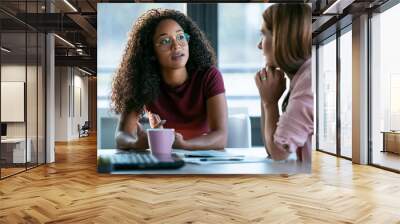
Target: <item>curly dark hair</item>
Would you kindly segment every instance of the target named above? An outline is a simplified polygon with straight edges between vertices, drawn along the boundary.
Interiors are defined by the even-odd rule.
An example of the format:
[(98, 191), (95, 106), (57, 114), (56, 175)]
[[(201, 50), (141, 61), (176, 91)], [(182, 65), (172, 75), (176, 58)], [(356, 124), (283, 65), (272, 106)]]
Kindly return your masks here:
[(159, 96), (161, 79), (160, 66), (156, 58), (153, 46), (153, 37), (157, 26), (162, 20), (171, 19), (177, 22), (190, 37), (189, 46), (189, 58), (186, 66), (189, 75), (196, 70), (204, 70), (216, 64), (216, 60), (215, 53), (204, 33), (200, 29), (191, 19), (184, 14), (178, 11), (169, 9), (151, 9), (138, 18), (131, 31), (129, 37), (121, 63), (116, 73), (113, 78), (111, 98), (112, 104), (112, 109), (118, 114), (134, 111), (142, 114), (144, 106), (154, 101)]

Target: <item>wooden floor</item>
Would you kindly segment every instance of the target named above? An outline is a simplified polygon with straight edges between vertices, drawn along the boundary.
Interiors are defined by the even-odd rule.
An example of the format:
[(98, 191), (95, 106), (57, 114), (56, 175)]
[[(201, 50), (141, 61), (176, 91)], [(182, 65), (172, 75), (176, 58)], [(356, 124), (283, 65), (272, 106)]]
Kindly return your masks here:
[(18, 173), (22, 172), (28, 169), (31, 169), (37, 166), (37, 164), (27, 164), (27, 166), (26, 168), (24, 164), (20, 164), (22, 165), (18, 165), (18, 167), (14, 167), (0, 168), (1, 170), (0, 169), (1, 174), (1, 178), (7, 177), (15, 174)]
[(56, 163), (40, 167), (0, 181), (0, 223), (178, 223), (361, 223), (400, 223), (400, 175), (369, 166), (352, 165), (350, 161), (341, 159), (318, 152), (313, 155), (313, 173), (288, 176), (156, 176), (120, 176), (100, 175), (96, 173), (96, 141), (93, 136), (67, 144), (58, 144), (56, 148)]
[(373, 157), (373, 163), (379, 165), (386, 167), (388, 167), (396, 170), (400, 170), (400, 154), (396, 154), (391, 152), (382, 152), (377, 150), (377, 151), (374, 152)]
[(26, 170), (26, 168), (25, 167), (21, 168), (17, 167), (19, 168), (0, 168), (1, 170), (1, 176), (2, 178), (5, 177), (21, 172)]

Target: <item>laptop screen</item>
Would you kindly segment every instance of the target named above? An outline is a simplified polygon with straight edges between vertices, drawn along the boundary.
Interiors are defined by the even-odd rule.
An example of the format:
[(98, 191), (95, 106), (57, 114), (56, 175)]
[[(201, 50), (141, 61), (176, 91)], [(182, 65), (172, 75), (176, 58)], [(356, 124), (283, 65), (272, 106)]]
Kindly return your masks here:
[(1, 136), (7, 136), (7, 124), (3, 123), (1, 123)]

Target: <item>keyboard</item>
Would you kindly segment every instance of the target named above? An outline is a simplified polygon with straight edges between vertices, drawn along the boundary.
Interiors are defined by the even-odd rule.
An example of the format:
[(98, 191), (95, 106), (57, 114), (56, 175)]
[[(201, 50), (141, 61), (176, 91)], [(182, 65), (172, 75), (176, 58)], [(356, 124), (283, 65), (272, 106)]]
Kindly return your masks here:
[(184, 161), (175, 155), (154, 155), (150, 153), (123, 152), (121, 153), (117, 153), (109, 157), (105, 158), (99, 158), (98, 165), (98, 172), (105, 172), (123, 170), (140, 170), (163, 169), (177, 169), (184, 166)]

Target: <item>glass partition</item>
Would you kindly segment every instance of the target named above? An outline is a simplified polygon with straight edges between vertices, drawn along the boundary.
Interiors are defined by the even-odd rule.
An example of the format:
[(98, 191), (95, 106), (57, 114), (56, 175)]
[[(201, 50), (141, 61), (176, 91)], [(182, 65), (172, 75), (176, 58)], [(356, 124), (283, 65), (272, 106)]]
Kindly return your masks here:
[(372, 36), (371, 51), (372, 68), (371, 77), (371, 100), (370, 98), (371, 108), (370, 115), (372, 124), (370, 125), (371, 129), (372, 145), (372, 164), (400, 171), (400, 101), (398, 97), (400, 94), (400, 69), (398, 59), (398, 53), (400, 49), (398, 42), (400, 34), (396, 28), (400, 19), (400, 5), (397, 5), (381, 13), (373, 15), (371, 19), (371, 32)]
[[(1, 37), (2, 54), (1, 59), (1, 104), (0, 108), (1, 112), (1, 122), (3, 126), (3, 130), (1, 144), (1, 175), (4, 177), (26, 170), (26, 160), (30, 161), (31, 152), (26, 140), (27, 127), (26, 122), (26, 83), (27, 67), (26, 63), (27, 59), (27, 50), (26, 46), (27, 36), (25, 31), (20, 32), (12, 32), (8, 33), (2, 32)], [(26, 150), (28, 145), (28, 151)]]
[(337, 143), (336, 138), (337, 129), (336, 128), (336, 98), (337, 94), (336, 87), (336, 79), (337, 75), (336, 70), (336, 36), (333, 36), (323, 43), (319, 45), (318, 52), (318, 106), (317, 110), (318, 116), (318, 149), (327, 152), (336, 154)]
[[(7, 14), (0, 12), (0, 35), (1, 55), (0, 59), (1, 103), (0, 107), (1, 115), (1, 133), (2, 137), (0, 147), (0, 178), (4, 178), (11, 175), (21, 172), (45, 162), (45, 60), (46, 56), (45, 47), (46, 42), (45, 35), (35, 28)], [(1, 1), (0, 6), (9, 6), (16, 10), (16, 17), (26, 15), (26, 13), (43, 13), (45, 1)]]

